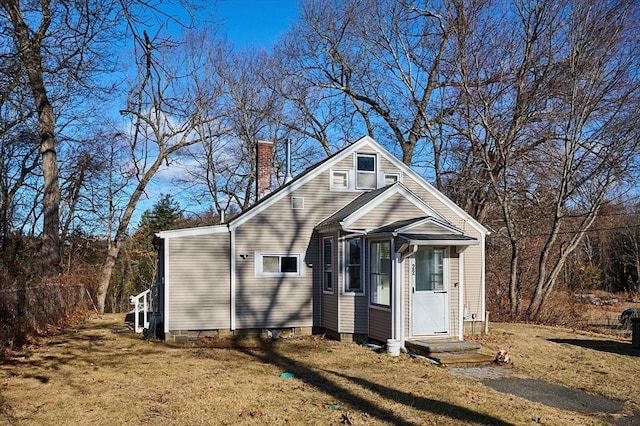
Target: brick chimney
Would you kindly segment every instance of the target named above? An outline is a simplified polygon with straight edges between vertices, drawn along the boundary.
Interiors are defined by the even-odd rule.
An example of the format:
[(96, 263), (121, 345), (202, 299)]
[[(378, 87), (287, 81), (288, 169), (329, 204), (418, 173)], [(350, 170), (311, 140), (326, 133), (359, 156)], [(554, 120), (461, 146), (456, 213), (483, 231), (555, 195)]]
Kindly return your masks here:
[(273, 143), (274, 142), (258, 140), (257, 143), (256, 168), (256, 202), (271, 192), (272, 172), (272, 165)]

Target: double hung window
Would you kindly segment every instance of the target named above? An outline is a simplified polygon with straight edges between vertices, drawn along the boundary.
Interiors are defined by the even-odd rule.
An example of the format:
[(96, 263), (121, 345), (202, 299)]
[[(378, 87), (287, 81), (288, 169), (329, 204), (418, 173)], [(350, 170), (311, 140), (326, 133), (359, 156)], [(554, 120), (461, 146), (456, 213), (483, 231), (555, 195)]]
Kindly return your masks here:
[(376, 155), (372, 154), (357, 154), (356, 163), (356, 189), (375, 189), (377, 186), (376, 161)]

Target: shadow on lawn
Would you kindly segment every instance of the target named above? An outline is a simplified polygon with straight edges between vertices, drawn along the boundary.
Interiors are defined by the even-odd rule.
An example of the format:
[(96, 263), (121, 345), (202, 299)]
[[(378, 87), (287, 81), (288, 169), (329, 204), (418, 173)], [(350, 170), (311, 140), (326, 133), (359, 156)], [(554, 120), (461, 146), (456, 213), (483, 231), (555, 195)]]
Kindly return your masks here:
[[(373, 417), (399, 425), (413, 425), (413, 423), (390, 411), (385, 410), (373, 401), (368, 400), (365, 396), (359, 395), (337, 383), (332, 381), (313, 369), (276, 351), (274, 342), (263, 341), (259, 348), (238, 346), (234, 348), (265, 363), (269, 363), (294, 374), (297, 378), (344, 403)], [(511, 424), (497, 418), (476, 412), (469, 409), (433, 399), (417, 396), (382, 385), (357, 377), (348, 376), (334, 371), (322, 370), (346, 379), (391, 401), (424, 411), (462, 421), (488, 425), (506, 426)]]
[(622, 355), (633, 356), (640, 356), (640, 350), (631, 348), (631, 342), (624, 342), (609, 340), (572, 339), (551, 338), (547, 340), (555, 343), (572, 345), (594, 350)]

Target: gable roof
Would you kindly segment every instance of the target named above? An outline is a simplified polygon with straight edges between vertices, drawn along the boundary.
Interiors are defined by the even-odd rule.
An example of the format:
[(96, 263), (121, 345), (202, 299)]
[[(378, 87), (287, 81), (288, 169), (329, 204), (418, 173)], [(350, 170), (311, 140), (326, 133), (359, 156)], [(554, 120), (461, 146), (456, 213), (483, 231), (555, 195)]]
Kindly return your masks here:
[[(282, 185), (264, 197), (246, 211), (236, 217), (226, 224), (215, 226), (233, 229), (248, 221), (284, 197), (291, 195), (297, 189), (346, 158), (367, 144), (375, 148), (378, 154), (411, 177), (431, 195), (446, 206), (456, 215), (467, 222), (475, 229), (483, 235), (488, 234), (488, 230), (456, 204), (430, 184), (414, 170), (402, 162), (383, 148), (378, 142), (368, 136), (364, 136), (356, 141), (318, 163), (310, 167), (289, 182)], [(353, 201), (353, 205), (347, 210), (341, 209), (337, 214), (342, 211), (342, 215), (360, 210), (368, 198), (375, 199), (381, 194), (385, 193), (387, 186), (379, 189), (362, 194)], [(425, 214), (442, 217), (423, 202), (423, 206), (427, 207)], [(189, 234), (197, 233), (199, 228), (190, 228)], [(209, 233), (213, 230), (202, 227), (203, 233)], [(176, 230), (170, 236), (177, 236), (182, 230)], [(405, 186), (406, 191), (410, 192)]]
[[(405, 241), (405, 245), (418, 246), (422, 245), (463, 246), (476, 245), (480, 242), (475, 238), (467, 235), (461, 230), (447, 222), (444, 222), (436, 218), (429, 216), (398, 221), (381, 227), (371, 231), (368, 235), (373, 237), (391, 235)], [(424, 224), (431, 224), (442, 230), (442, 232), (421, 232), (415, 229)]]
[(460, 230), (449, 222), (432, 216), (425, 216), (423, 217), (413, 218), (394, 222), (376, 229), (372, 232), (381, 233), (389, 232), (396, 233), (402, 233), (407, 232), (421, 225), (431, 223), (444, 230), (443, 234), (445, 232), (464, 235), (464, 231)]
[(483, 235), (489, 234), (488, 230), (460, 207), (430, 184), (414, 170), (391, 154), (372, 138), (368, 136), (364, 136), (331, 156), (308, 169), (288, 183), (275, 190), (241, 215), (235, 218), (229, 223), (230, 227), (238, 226), (250, 219), (283, 197), (289, 195), (298, 188), (341, 161), (365, 145), (372, 145), (382, 157), (411, 177), (431, 195), (446, 206), (455, 214)]
[(337, 226), (344, 228), (349, 228), (355, 221), (364, 216), (376, 207), (380, 205), (394, 195), (398, 194), (409, 201), (431, 218), (433, 216), (438, 216), (443, 223), (448, 221), (440, 215), (421, 199), (411, 192), (406, 186), (399, 182), (374, 190), (363, 193), (351, 202), (317, 225), (315, 229), (326, 229)]

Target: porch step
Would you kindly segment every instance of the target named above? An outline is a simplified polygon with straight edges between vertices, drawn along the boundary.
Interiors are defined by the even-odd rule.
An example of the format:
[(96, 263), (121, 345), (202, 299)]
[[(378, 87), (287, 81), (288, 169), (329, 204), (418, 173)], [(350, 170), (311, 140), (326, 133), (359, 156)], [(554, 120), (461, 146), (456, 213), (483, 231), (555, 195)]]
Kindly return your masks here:
[(409, 340), (404, 343), (408, 351), (424, 356), (433, 360), (444, 366), (467, 367), (477, 367), (484, 366), (492, 362), (494, 358), (493, 356), (477, 353), (481, 349), (481, 345), (471, 342), (452, 340)]
[(493, 356), (477, 353), (440, 353), (427, 356), (429, 358), (438, 362), (441, 366), (448, 367), (483, 367), (492, 363), (494, 359)]

